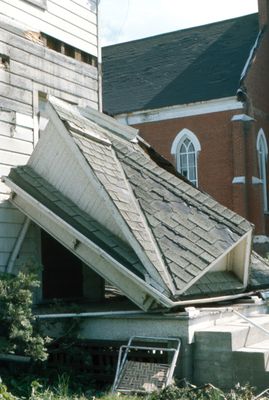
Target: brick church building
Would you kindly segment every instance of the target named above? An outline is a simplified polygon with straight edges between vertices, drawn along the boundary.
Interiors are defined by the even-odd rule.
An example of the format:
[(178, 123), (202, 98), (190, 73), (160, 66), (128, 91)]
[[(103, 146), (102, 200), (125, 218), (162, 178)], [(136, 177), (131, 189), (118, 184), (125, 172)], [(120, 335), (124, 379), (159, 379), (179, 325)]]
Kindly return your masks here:
[(269, 126), (269, 93), (268, 89), (269, 53), (269, 37), (268, 24), (269, 4), (268, 0), (259, 0), (259, 13), (133, 41), (103, 48), (103, 96), (104, 112), (112, 115), (120, 121), (138, 128), (142, 137), (195, 185), (212, 195), (215, 199), (248, 219), (255, 224), (255, 239), (257, 243), (267, 242), (269, 237), (268, 154)]

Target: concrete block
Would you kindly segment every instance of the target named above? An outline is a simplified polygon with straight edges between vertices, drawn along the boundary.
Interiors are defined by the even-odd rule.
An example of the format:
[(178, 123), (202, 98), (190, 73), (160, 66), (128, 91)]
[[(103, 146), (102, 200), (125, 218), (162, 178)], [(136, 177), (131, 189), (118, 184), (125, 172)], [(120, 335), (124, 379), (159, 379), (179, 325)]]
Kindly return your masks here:
[(194, 370), (193, 381), (196, 385), (202, 385), (207, 383), (211, 383), (217, 387), (230, 389), (233, 385), (233, 372), (229, 366), (212, 365), (210, 362), (202, 362), (195, 364)]
[(248, 335), (248, 327), (232, 325), (226, 325), (222, 326), (217, 326), (208, 330), (199, 331), (195, 333), (195, 342), (198, 347), (200, 351), (209, 351), (213, 346), (215, 351), (221, 351), (234, 350), (244, 346), (247, 333)]

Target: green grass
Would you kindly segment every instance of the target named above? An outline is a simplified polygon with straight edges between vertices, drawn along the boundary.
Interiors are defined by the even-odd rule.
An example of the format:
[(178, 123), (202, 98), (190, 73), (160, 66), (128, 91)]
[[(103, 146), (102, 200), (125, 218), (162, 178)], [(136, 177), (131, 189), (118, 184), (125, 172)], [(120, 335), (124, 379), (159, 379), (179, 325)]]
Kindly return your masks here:
[[(175, 386), (171, 386), (165, 389), (160, 392), (142, 396), (120, 395), (114, 395), (108, 392), (103, 393), (94, 389), (89, 389), (82, 391), (83, 388), (78, 384), (77, 386), (72, 382), (67, 374), (63, 374), (58, 376), (56, 383), (48, 385), (48, 382), (37, 380), (29, 381), (30, 376), (25, 376), (24, 379), (17, 380), (10, 378), (8, 387), (0, 380), (0, 400), (141, 400), (230, 400), (253, 400), (255, 397), (253, 389), (247, 385), (243, 387), (238, 385), (227, 393), (222, 392), (221, 390), (209, 384), (198, 388), (194, 386), (188, 385), (183, 388)], [(258, 400), (269, 399), (269, 394), (268, 397), (264, 396)]]

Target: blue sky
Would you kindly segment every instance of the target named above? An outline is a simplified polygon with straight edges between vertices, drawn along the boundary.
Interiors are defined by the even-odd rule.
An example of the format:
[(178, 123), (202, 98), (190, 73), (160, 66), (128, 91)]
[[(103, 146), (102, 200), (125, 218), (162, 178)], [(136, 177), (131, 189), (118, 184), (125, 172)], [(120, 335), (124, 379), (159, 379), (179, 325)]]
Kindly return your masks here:
[(107, 45), (141, 38), (181, 29), (193, 26), (203, 25), (212, 22), (231, 18), (252, 13), (257, 11), (257, 0), (100, 0), (99, 12), (100, 24), (100, 33), (101, 45)]

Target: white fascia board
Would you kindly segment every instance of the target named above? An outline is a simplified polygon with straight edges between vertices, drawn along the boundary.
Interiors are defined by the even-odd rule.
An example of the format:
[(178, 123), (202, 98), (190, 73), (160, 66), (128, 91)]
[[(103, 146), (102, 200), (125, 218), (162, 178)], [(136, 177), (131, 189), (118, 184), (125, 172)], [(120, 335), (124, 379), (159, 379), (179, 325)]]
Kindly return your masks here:
[[(12, 194), (9, 200), (12, 204), (33, 221), (47, 231), (73, 253), (89, 265), (89, 258), (83, 258), (80, 254), (80, 246), (83, 245), (92, 251), (99, 260), (102, 259), (105, 264), (105, 268), (101, 271), (96, 267), (96, 263), (90, 264), (90, 267), (96, 271), (100, 275), (120, 288), (123, 293), (125, 292), (125, 285), (119, 285), (123, 278), (130, 280), (135, 287), (135, 291), (137, 291), (137, 295), (142, 293), (144, 298), (143, 304), (132, 297), (132, 300), (141, 308), (147, 311), (151, 303), (156, 302), (163, 307), (170, 308), (173, 303), (170, 299), (148, 284), (129, 270), (98, 246), (50, 210), (45, 206), (22, 189), (8, 178), (3, 178), (3, 181), (12, 189)], [(62, 236), (60, 237), (57, 235), (64, 235), (65, 231), (68, 236), (69, 240), (64, 240)], [(125, 295), (130, 298), (130, 293), (128, 290)], [(114, 269), (115, 277), (111, 270), (112, 265)], [(110, 268), (106, 267), (109, 262)], [(110, 274), (109, 278), (106, 274)]]
[(236, 97), (226, 97), (228, 98), (217, 99), (208, 101), (165, 107), (156, 109), (137, 111), (128, 113), (124, 113), (116, 115), (115, 116), (116, 119), (123, 124), (132, 125), (143, 123), (154, 122), (199, 115), (218, 112), (234, 110), (239, 110), (243, 109), (243, 103), (238, 101), (237, 101)]

